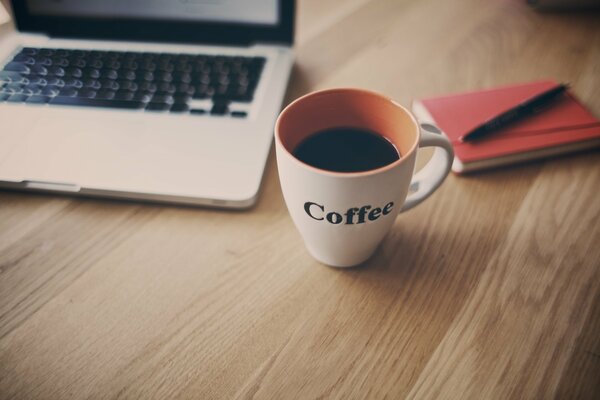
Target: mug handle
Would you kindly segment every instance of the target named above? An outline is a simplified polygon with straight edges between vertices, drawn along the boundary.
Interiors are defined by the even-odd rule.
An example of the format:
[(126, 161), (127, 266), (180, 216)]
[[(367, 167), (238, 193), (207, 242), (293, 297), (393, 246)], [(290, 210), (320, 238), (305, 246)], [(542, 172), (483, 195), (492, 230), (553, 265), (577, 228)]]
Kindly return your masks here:
[(442, 183), (450, 172), (454, 157), (453, 147), (447, 137), (443, 135), (440, 129), (433, 125), (428, 123), (420, 123), (420, 133), (419, 148), (426, 147), (435, 146), (436, 148), (432, 157), (425, 166), (414, 175), (409, 188), (414, 191), (409, 194), (400, 212), (406, 211), (419, 204), (433, 193)]

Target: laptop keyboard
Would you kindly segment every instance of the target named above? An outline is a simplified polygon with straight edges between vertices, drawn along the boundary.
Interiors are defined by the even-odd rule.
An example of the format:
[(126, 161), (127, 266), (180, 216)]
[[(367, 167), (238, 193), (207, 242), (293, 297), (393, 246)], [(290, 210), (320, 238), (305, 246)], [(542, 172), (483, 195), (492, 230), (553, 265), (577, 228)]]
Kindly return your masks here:
[(0, 102), (8, 102), (142, 110), (153, 112), (186, 113), (192, 115), (216, 115), (242, 118), (247, 115), (242, 104), (252, 102), (266, 59), (262, 57), (237, 57), (216, 55), (105, 51), (40, 48), (23, 48), (0, 71)]

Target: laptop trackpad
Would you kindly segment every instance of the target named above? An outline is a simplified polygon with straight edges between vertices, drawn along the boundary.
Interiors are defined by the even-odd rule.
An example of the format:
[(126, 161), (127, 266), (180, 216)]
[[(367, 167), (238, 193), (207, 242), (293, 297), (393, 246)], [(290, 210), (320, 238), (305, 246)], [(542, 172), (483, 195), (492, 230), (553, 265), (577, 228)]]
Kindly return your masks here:
[[(133, 122), (119, 121), (117, 128), (111, 121), (104, 121), (97, 117), (93, 120), (81, 118), (69, 118), (43, 117), (36, 120), (26, 134), (9, 154), (3, 165), (3, 171), (7, 168), (20, 170), (15, 172), (27, 179), (70, 181), (77, 182), (86, 177), (97, 175), (97, 171), (120, 163), (119, 159), (125, 158), (140, 145), (139, 138), (143, 133), (145, 124), (137, 124)], [(134, 134), (124, 134), (126, 130)]]
[[(145, 114), (139, 115), (120, 115), (110, 112), (70, 113), (57, 116), (40, 115), (28, 126), (22, 126), (20, 138), (0, 162), (1, 180), (52, 182), (64, 183), (81, 187), (132, 192), (179, 193), (200, 197), (206, 191), (223, 191), (222, 187), (230, 187), (232, 180), (239, 179), (240, 170), (248, 170), (240, 147), (232, 147), (230, 140), (217, 129), (199, 132), (197, 123), (177, 123)], [(239, 168), (232, 169), (232, 159), (238, 160)], [(4, 138), (0, 137), (0, 145)]]
[(23, 180), (58, 182), (88, 187), (130, 190), (143, 190), (144, 186), (151, 185), (156, 176), (153, 166), (164, 158), (168, 147), (161, 139), (161, 132), (157, 131), (148, 134), (145, 121), (123, 118), (114, 121), (114, 114), (105, 116), (93, 115), (92, 119), (77, 117), (73, 118), (43, 117), (32, 123), (31, 127), (2, 163), (3, 175), (16, 176)]

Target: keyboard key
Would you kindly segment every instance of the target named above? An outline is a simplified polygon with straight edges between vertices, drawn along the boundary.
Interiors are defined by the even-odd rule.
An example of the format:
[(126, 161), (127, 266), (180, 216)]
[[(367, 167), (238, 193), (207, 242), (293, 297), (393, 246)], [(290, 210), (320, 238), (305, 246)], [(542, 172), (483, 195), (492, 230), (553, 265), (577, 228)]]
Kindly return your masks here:
[(100, 82), (101, 86), (103, 89), (107, 89), (115, 91), (119, 89), (121, 87), (120, 86), (116, 81), (112, 80), (103, 80), (101, 81)]
[(83, 86), (87, 88), (91, 88), (92, 89), (97, 90), (101, 88), (101, 85), (99, 81), (95, 79), (86, 79), (84, 80), (83, 81)]
[(187, 104), (183, 103), (175, 103), (171, 106), (170, 111), (171, 112), (184, 112), (189, 110), (189, 106)]
[(71, 53), (72, 55), (72, 50), (66, 49), (55, 49), (55, 53), (54, 56), (57, 57), (68, 57)]
[(116, 94), (115, 90), (103, 89), (99, 91), (98, 90), (96, 97), (97, 98), (101, 99), (105, 99), (109, 100), (114, 98)]
[(87, 57), (90, 55), (90, 51), (86, 50), (77, 50), (73, 51), (73, 56), (80, 58)]
[(213, 115), (224, 115), (226, 114), (228, 110), (228, 106), (227, 103), (215, 103), (212, 108), (210, 112)]
[(31, 71), (30, 67), (24, 64), (17, 62), (10, 62), (4, 66), (4, 71), (15, 72), (16, 72), (24, 74), (29, 74)]
[(48, 86), (43, 89), (42, 88), (41, 94), (47, 96), (54, 96), (58, 95), (61, 89), (57, 87), (53, 86)]
[(37, 55), (38, 53), (38, 49), (34, 48), (24, 47), (26, 48), (22, 48), (21, 51), (23, 54), (30, 55)]
[(18, 53), (20, 54), (15, 55), (12, 61), (22, 63), (27, 65), (31, 65), (35, 64), (35, 58), (32, 57), (23, 53)]
[(208, 85), (211, 84), (212, 80), (211, 75), (207, 73), (203, 73), (198, 76), (197, 79), (198, 82), (204, 85)]
[(147, 104), (145, 109), (148, 111), (165, 111), (169, 109), (170, 108), (170, 104), (159, 102), (151, 102)]
[(23, 88), (23, 92), (21, 93), (28, 95), (37, 95), (41, 93), (42, 89), (43, 88), (38, 85), (28, 85)]
[(144, 103), (133, 101), (103, 100), (101, 99), (90, 99), (71, 97), (57, 96), (50, 100), (50, 104), (59, 105), (81, 106), (86, 107), (102, 107), (111, 108), (134, 109), (141, 109), (144, 107)]
[(83, 76), (88, 78), (97, 79), (101, 76), (100, 70), (95, 68), (87, 68), (82, 71), (83, 72)]
[(30, 84), (36, 84), (42, 86), (48, 85), (47, 84), (47, 79), (44, 77), (36, 76), (32, 76), (30, 75), (28, 79)]
[(187, 103), (191, 98), (192, 97), (188, 94), (184, 94), (178, 93), (179, 94), (174, 94), (173, 97), (175, 103)]
[(155, 83), (147, 82), (143, 82), (139, 84), (139, 89), (140, 91), (151, 92), (153, 93), (157, 91), (157, 86)]
[(157, 67), (157, 71), (169, 73), (174, 71), (174, 65), (170, 63), (160, 63)]
[(173, 76), (173, 81), (175, 82), (179, 82), (183, 83), (188, 84), (192, 82), (192, 75), (189, 73), (185, 72), (183, 73), (174, 73)]
[(204, 99), (208, 98), (212, 96), (214, 92), (213, 88), (206, 85), (200, 85), (195, 88), (195, 91), (192, 98), (196, 99)]
[(107, 51), (93, 50), (90, 53), (90, 57), (93, 58), (100, 58), (106, 55)]
[(130, 81), (114, 81), (119, 85), (119, 89), (122, 90), (132, 91), (136, 91), (138, 90), (138, 86), (137, 83)]
[(152, 93), (144, 92), (137, 92), (134, 96), (133, 101), (138, 101), (143, 103), (147, 103), (152, 99), (153, 95)]
[(24, 76), (17, 72), (7, 71), (0, 71), (0, 82), (22, 82), (25, 78)]
[(110, 51), (106, 53), (106, 58), (110, 60), (117, 60), (123, 57), (123, 53), (121, 52), (114, 51)]
[(114, 80), (120, 77), (117, 71), (115, 70), (109, 69), (107, 70), (103, 70), (102, 75), (103, 78), (108, 79)]
[(139, 65), (136, 60), (130, 59), (122, 63), (122, 67), (123, 69), (135, 71), (136, 70), (139, 68)]
[(87, 63), (85, 59), (81, 58), (75, 58), (77, 59), (73, 59), (70, 63), (71, 67), (77, 68), (81, 69), (86, 67), (87, 65)]
[(52, 59), (48, 57), (37, 57), (39, 58), (35, 59), (35, 64), (37, 65), (44, 66), (48, 67), (53, 65)]
[(176, 92), (176, 88), (174, 84), (165, 82), (162, 82), (157, 85), (157, 92), (166, 93), (172, 94)]
[(220, 85), (216, 88), (215, 95), (216, 96), (225, 96), (228, 92), (228, 85)]
[(75, 88), (79, 88), (83, 87), (83, 81), (80, 80), (75, 78), (65, 78), (64, 83), (65, 81), (65, 86), (70, 86)]
[(173, 96), (166, 94), (162, 95), (156, 94), (152, 97), (152, 102), (161, 103), (165, 103), (169, 104), (169, 105), (174, 103), (174, 99)]
[(57, 66), (53, 66), (48, 69), (48, 73), (51, 75), (58, 77), (63, 77), (65, 74), (65, 70), (61, 67)]
[(57, 77), (47, 77), (46, 80), (46, 85), (50, 85), (62, 87), (65, 86), (65, 82), (64, 80)]
[(191, 96), (195, 93), (195, 88), (192, 86), (188, 84), (184, 83), (179, 83), (181, 84), (176, 85), (176, 89), (175, 93), (179, 94), (183, 94)]
[(44, 76), (48, 74), (48, 70), (45, 66), (36, 64), (37, 65), (33, 65), (30, 70), (32, 74), (38, 75), (40, 76)]
[(126, 52), (124, 53), (123, 54), (123, 58), (126, 60), (136, 59), (137, 60), (141, 58), (141, 54), (137, 52)]
[(99, 59), (94, 59), (87, 63), (87, 65), (89, 68), (98, 70), (104, 67), (104, 63)]
[(155, 73), (155, 80), (161, 82), (172, 82), (173, 80), (173, 75), (169, 72), (159, 72)]
[(77, 94), (77, 97), (82, 98), (86, 98), (91, 99), (96, 97), (97, 91), (89, 88), (84, 88), (80, 90), (79, 90)]
[(131, 70), (122, 70), (118, 72), (118, 79), (122, 79), (132, 81), (136, 80), (137, 76), (135, 71)]
[(40, 95), (31, 95), (26, 101), (26, 103), (33, 104), (44, 104), (48, 103), (51, 98), (52, 97)]
[(66, 74), (66, 76), (74, 78), (81, 78), (83, 75), (83, 73), (81, 69), (77, 67), (70, 67), (65, 70)]
[(58, 94), (59, 95), (63, 97), (73, 97), (77, 95), (78, 94), (78, 90), (72, 87), (66, 87), (62, 89), (61, 89)]
[(232, 117), (243, 118), (247, 116), (247, 112), (243, 111), (232, 111), (230, 114)]
[(200, 115), (206, 114), (206, 110), (202, 109), (191, 109), (189, 114)]
[(247, 87), (249, 86), (250, 82), (249, 78), (246, 76), (240, 76), (238, 80), (238, 83), (240, 86)]
[(114, 99), (119, 100), (123, 100), (130, 101), (134, 99), (135, 93), (130, 91), (119, 91), (117, 92), (116, 93)]
[(143, 61), (140, 67), (141, 70), (148, 72), (152, 72), (156, 70), (156, 63), (155, 63), (151, 61)]
[(18, 102), (16, 103), (24, 102), (28, 97), (28, 95), (22, 94), (13, 94), (5, 100), (8, 102)]
[(154, 80), (154, 76), (153, 72), (147, 72), (149, 71), (145, 72), (140, 76), (137, 77), (140, 78), (145, 81), (150, 82)]
[(68, 57), (71, 53), (71, 51), (70, 50), (62, 49), (56, 49), (55, 52), (54, 57)]
[(54, 49), (43, 48), (39, 50), (39, 54), (43, 56), (49, 57), (54, 55)]
[(3, 92), (0, 91), (0, 102), (2, 102), (9, 98), (11, 95), (11, 94)]
[(70, 65), (69, 61), (65, 58), (57, 58), (59, 59), (54, 59), (53, 64), (55, 66), (65, 68), (69, 66)]
[(12, 94), (20, 93), (23, 91), (23, 87), (26, 85), (19, 83), (9, 83), (4, 86), (3, 90), (7, 92), (14, 93)]
[(175, 71), (178, 73), (184, 73), (188, 74), (192, 72), (193, 71), (193, 67), (192, 64), (188, 63), (181, 63), (183, 64), (179, 64), (175, 67)]

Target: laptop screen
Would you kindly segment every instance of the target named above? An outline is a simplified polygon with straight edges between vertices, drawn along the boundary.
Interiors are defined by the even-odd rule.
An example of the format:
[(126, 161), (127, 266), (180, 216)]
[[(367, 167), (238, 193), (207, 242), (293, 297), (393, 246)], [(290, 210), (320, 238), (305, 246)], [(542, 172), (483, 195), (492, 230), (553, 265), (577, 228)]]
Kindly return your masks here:
[(159, 0), (26, 0), (31, 15), (47, 16), (82, 17), (120, 19), (118, 18), (181, 21), (197, 21), (221, 23), (232, 23), (258, 25), (277, 25), (279, 13), (277, 0), (175, 0), (169, 1)]
[(272, 43), (293, 44), (295, 0), (11, 0), (18, 29), (23, 32), (39, 32), (58, 37), (88, 38), (192, 43), (247, 45), (254, 43)]

